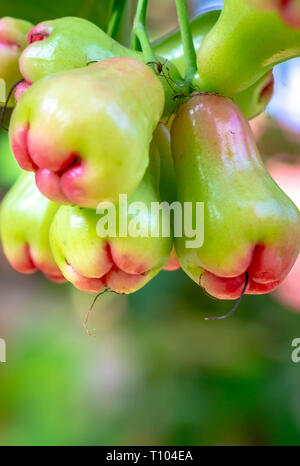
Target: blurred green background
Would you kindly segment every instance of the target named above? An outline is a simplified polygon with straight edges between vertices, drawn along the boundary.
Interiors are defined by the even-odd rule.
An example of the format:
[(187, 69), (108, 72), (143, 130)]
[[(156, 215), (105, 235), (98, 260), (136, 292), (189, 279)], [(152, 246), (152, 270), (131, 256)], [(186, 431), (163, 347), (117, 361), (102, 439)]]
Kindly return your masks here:
[[(300, 335), (300, 315), (278, 304), (272, 296), (257, 297), (246, 296), (236, 314), (228, 321), (204, 322), (204, 316), (224, 314), (231, 308), (232, 302), (219, 302), (208, 297), (182, 272), (162, 272), (143, 289), (130, 297), (108, 294), (99, 299), (89, 320), (89, 327), (96, 330), (96, 338), (89, 338), (81, 325), (93, 297), (80, 292), (68, 285), (52, 285), (40, 275), (22, 276), (13, 271), (1, 254), (0, 263), (0, 337), (5, 338), (7, 346), (7, 363), (0, 363), (0, 445), (292, 445), (300, 445), (300, 365), (291, 361), (291, 341)], [(107, 1), (95, 0), (61, 0), (57, 2), (25, 0), (1, 0), (0, 16), (10, 15), (36, 22), (46, 19), (69, 15), (83, 16), (101, 25), (105, 24)], [(150, 0), (149, 20), (151, 37), (156, 38), (177, 26), (173, 0)], [(18, 170), (9, 150), (6, 133), (0, 130), (0, 182), (2, 196), (13, 180)], [(272, 131), (264, 131), (263, 148), (267, 153), (274, 141), (289, 143), (289, 133), (275, 125), (273, 118)], [(191, 12), (204, 6), (209, 2), (190, 1)], [(293, 134), (293, 150), (300, 152), (299, 136)]]

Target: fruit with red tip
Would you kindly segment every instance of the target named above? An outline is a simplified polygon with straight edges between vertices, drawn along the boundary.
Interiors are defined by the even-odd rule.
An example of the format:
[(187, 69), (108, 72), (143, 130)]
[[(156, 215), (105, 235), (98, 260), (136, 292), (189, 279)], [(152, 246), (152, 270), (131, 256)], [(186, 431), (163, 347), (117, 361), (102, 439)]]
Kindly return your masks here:
[[(153, 202), (160, 202), (159, 185), (159, 150), (155, 134), (150, 153), (150, 164), (142, 181), (134, 193), (129, 196), (127, 202), (122, 202), (116, 207), (112, 204), (101, 207), (103, 212), (97, 214), (94, 210), (82, 208), (75, 206), (62, 206), (58, 211), (51, 226), (50, 239), (52, 249), (56, 262), (66, 279), (70, 281), (76, 287), (87, 292), (98, 292), (106, 286), (117, 293), (126, 294), (131, 293), (141, 288), (153, 278), (162, 268), (167, 261), (172, 248), (172, 235), (162, 236), (162, 221), (159, 211), (152, 211), (151, 207)], [(157, 237), (151, 234), (153, 226), (157, 231)], [(159, 126), (156, 132), (161, 131)]]
[(30, 173), (26, 173), (21, 175), (18, 180), (5, 197), (1, 206), (1, 237), (4, 252), (9, 262), (14, 269), (21, 273), (30, 274), (40, 270), (49, 279), (56, 282), (61, 282), (66, 281), (55, 262), (51, 250), (49, 240), (49, 231), (51, 223), (60, 205), (50, 201), (42, 195), (35, 186), (34, 175)]
[(150, 68), (137, 60), (129, 58), (111, 58), (85, 68), (59, 73), (40, 80), (30, 87), (20, 98), (12, 115), (10, 127), (10, 141), (13, 152), (20, 166), (25, 170), (36, 172), (36, 183), (41, 192), (50, 199), (63, 204), (74, 203), (84, 207), (95, 208), (100, 201), (109, 200), (117, 202), (119, 193), (129, 194), (135, 190), (143, 177), (149, 161), (149, 147), (153, 132), (161, 117), (164, 106), (164, 92), (159, 80)]
[(206, 94), (198, 94), (187, 100), (181, 107), (173, 122), (171, 130), (171, 140), (177, 180), (178, 198), (180, 202), (204, 202), (204, 242), (202, 247), (187, 248), (185, 235), (175, 239), (176, 252), (181, 266), (187, 274), (211, 295), (221, 299), (235, 299), (241, 294), (246, 280), (246, 271), (249, 279), (246, 293), (253, 294), (266, 293), (275, 289), (285, 277), (295, 262), (300, 248), (300, 215), (296, 206), (279, 188), (264, 167), (247, 120), (237, 106), (228, 98)]
[(141, 53), (130, 50), (120, 44), (108, 36), (107, 34), (94, 24), (86, 19), (74, 17), (66, 17), (42, 22), (34, 26), (27, 34), (27, 46), (20, 57), (19, 63), (21, 72), (25, 80), (32, 83), (45, 77), (61, 71), (65, 71), (86, 66), (91, 62), (98, 61), (114, 57), (128, 57), (137, 59), (141, 59)]

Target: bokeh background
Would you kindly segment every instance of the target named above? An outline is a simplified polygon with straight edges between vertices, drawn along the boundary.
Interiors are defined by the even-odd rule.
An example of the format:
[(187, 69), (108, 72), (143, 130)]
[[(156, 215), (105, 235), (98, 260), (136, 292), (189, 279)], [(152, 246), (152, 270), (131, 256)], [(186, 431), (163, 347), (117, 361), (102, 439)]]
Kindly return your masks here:
[[(22, 276), (13, 271), (1, 254), (0, 261), (0, 336), (7, 342), (7, 364), (0, 363), (0, 445), (300, 445), (300, 365), (291, 361), (291, 341), (300, 335), (300, 305), (297, 291), (298, 277), (294, 280), (295, 286), (285, 299), (281, 296), (245, 297), (237, 313), (227, 321), (205, 322), (204, 316), (225, 314), (231, 307), (231, 302), (219, 302), (208, 297), (182, 272), (162, 272), (143, 289), (130, 297), (105, 294), (97, 303), (89, 321), (89, 327), (96, 330), (96, 338), (90, 338), (83, 329), (84, 316), (93, 298), (69, 286), (51, 284), (40, 275)], [(300, 158), (300, 63), (298, 59), (277, 67), (275, 95), (265, 114), (256, 119), (252, 124), (261, 150), (267, 161), (279, 153), (287, 153), (297, 162)], [(8, 15), (27, 19), (33, 22), (69, 15), (85, 16), (101, 26), (105, 22), (108, 2), (99, 0), (63, 0), (50, 2), (46, 0), (1, 0), (0, 16)], [(156, 39), (177, 26), (173, 0), (150, 0), (149, 25), (152, 39)], [(0, 129), (0, 188), (2, 197), (17, 175), (18, 170), (9, 150), (6, 133)], [(190, 5), (191, 15), (207, 5), (221, 3), (194, 0)]]

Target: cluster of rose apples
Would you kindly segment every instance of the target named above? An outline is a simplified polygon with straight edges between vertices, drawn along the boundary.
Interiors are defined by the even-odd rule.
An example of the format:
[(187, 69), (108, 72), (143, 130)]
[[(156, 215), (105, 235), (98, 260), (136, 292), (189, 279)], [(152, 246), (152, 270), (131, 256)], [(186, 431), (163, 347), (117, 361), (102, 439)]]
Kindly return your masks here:
[[(11, 265), (22, 274), (40, 270), (50, 279), (58, 282), (67, 280), (80, 290), (98, 292), (107, 287), (118, 293), (132, 293), (144, 286), (162, 269), (172, 270), (180, 267), (209, 294), (220, 299), (237, 299), (243, 291), (249, 294), (262, 294), (274, 290), (288, 274), (298, 255), (300, 244), (300, 215), (298, 209), (273, 180), (265, 168), (255, 143), (248, 121), (264, 109), (272, 94), (273, 84), (272, 67), (278, 63), (300, 55), (300, 28), (290, 23), (275, 2), (267, 1), (264, 9), (253, 0), (225, 0), (222, 12), (215, 10), (205, 12), (189, 24), (185, 21), (185, 0), (176, 0), (181, 31), (150, 47), (142, 22), (137, 22), (135, 30), (143, 51), (125, 48), (89, 21), (71, 17), (43, 22), (33, 27), (28, 23), (10, 18), (0, 19), (0, 73), (10, 85), (19, 82), (7, 99), (7, 105), (15, 106), (9, 125), (10, 142), (15, 157), (24, 172), (2, 202), (1, 233), (4, 252)], [(204, 244), (197, 248), (188, 248), (184, 228), (182, 235), (126, 237), (120, 235), (101, 237), (97, 234), (98, 213), (96, 209), (100, 202), (113, 202), (119, 217), (124, 206), (118, 203), (120, 194), (127, 194), (128, 202), (139, 201), (147, 205), (156, 202), (204, 202)], [(140, 217), (141, 228), (162, 222), (159, 214)], [(133, 214), (125, 212), (129, 222)], [(187, 32), (190, 27), (193, 41)]]

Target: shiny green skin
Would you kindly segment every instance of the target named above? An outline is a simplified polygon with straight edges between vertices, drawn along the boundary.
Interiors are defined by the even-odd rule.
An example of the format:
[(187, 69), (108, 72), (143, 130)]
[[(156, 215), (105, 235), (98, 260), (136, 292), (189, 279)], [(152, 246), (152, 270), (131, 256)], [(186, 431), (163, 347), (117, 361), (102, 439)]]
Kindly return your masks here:
[(198, 71), (199, 75), (195, 79), (195, 85), (199, 86), (202, 90), (216, 92), (229, 96), (248, 88), (264, 75), (268, 71), (272, 69), (275, 65), (300, 55), (300, 29), (292, 29), (284, 23), (276, 12), (257, 9), (248, 4), (248, 0), (225, 0), (223, 9), (218, 21), (208, 34), (202, 44), (197, 55)]
[[(164, 95), (162, 86), (149, 67), (137, 60), (129, 58), (111, 58), (83, 68), (59, 73), (38, 81), (25, 92), (19, 101), (13, 113), (10, 126), (10, 139), (14, 154), (23, 169), (33, 170), (32, 162), (26, 157), (29, 152), (36, 166), (37, 184), (43, 194), (56, 202), (77, 204), (83, 207), (96, 208), (99, 202), (106, 200), (118, 201), (119, 193), (132, 193), (143, 178), (149, 162), (149, 147), (153, 133), (162, 115), (164, 104)], [(52, 191), (53, 184), (49, 184), (44, 169), (50, 170), (57, 189)], [(70, 163), (70, 156), (76, 154), (77, 164)], [(23, 129), (27, 131), (25, 139)]]
[[(30, 34), (38, 34), (45, 35), (46, 39), (34, 42), (25, 49), (20, 58), (20, 69), (25, 79), (32, 83), (42, 78), (59, 72), (83, 67), (94, 61), (100, 61), (114, 57), (128, 57), (137, 59), (144, 62), (143, 56), (141, 52), (131, 50), (123, 46), (111, 38), (103, 31), (92, 23), (82, 18), (71, 17), (67, 17), (50, 21), (46, 21), (34, 27)], [(174, 102), (172, 98), (178, 86), (181, 92), (187, 92), (187, 90), (183, 85), (181, 76), (173, 63), (166, 63), (164, 58), (156, 57), (157, 63), (162, 63), (164, 67), (168, 67), (168, 72), (175, 88), (175, 91), (169, 85), (163, 75), (158, 73), (158, 76), (164, 88), (165, 94), (165, 107), (164, 114), (167, 115), (174, 109)], [(152, 67), (156, 71), (156, 64)]]
[[(9, 17), (4, 17), (0, 19), (0, 79), (5, 80), (5, 93), (2, 98), (2, 91), (0, 94), (0, 105), (4, 103), (8, 95), (10, 89), (16, 82), (22, 78), (21, 73), (20, 75), (18, 60), (22, 51), (26, 46), (26, 35), (33, 25), (26, 21)], [(13, 96), (8, 103), (9, 107), (14, 105)]]
[[(172, 125), (171, 133), (172, 153), (174, 160), (177, 181), (178, 197), (179, 202), (204, 202), (204, 243), (202, 247), (187, 249), (185, 243), (186, 237), (175, 238), (176, 253), (183, 269), (198, 284), (203, 271), (207, 271), (219, 277), (238, 277), (248, 269), (249, 274), (250, 292), (255, 279), (263, 289), (264, 283), (276, 286), (290, 270), (298, 254), (300, 246), (300, 215), (296, 206), (280, 189), (266, 171), (257, 149), (249, 126), (241, 111), (230, 99), (213, 95), (198, 95), (186, 101), (181, 107)], [(255, 247), (264, 247), (261, 260)]]
[(1, 205), (1, 236), (4, 252), (8, 260), (14, 269), (22, 273), (32, 273), (39, 269), (49, 278), (55, 281), (62, 281), (62, 275), (57, 267), (52, 255), (49, 240), (49, 231), (51, 223), (60, 205), (55, 203), (42, 196), (36, 187), (34, 180), (34, 174), (30, 173), (23, 173), (5, 197)]
[[(45, 40), (32, 43), (25, 50), (20, 59), (20, 68), (25, 79), (32, 82), (57, 72), (85, 66), (89, 62), (101, 60), (114, 56), (126, 56), (143, 60), (142, 54), (124, 47), (109, 37), (100, 29), (89, 21), (79, 18), (68, 17), (44, 22), (34, 28), (33, 33), (36, 30), (49, 35)], [(185, 68), (183, 48), (179, 31), (166, 37), (154, 44), (153, 49), (157, 57), (157, 61), (163, 65), (162, 70), (159, 76), (165, 92), (165, 103), (164, 116), (168, 116), (176, 110), (179, 100), (174, 98), (174, 94), (188, 95), (189, 91), (182, 83)], [(245, 113), (248, 119), (252, 118), (262, 111), (268, 102), (259, 98), (262, 87), (262, 81), (260, 80), (246, 92), (236, 96), (236, 102)], [(216, 22), (220, 14), (219, 10), (206, 11), (191, 22), (195, 47), (197, 51), (204, 39)]]
[[(98, 236), (97, 231), (97, 223), (103, 214), (98, 214), (93, 210), (79, 208), (78, 206), (62, 206), (58, 211), (51, 226), (50, 239), (53, 254), (58, 265), (64, 276), (78, 288), (88, 292), (99, 292), (105, 285), (117, 293), (128, 294), (140, 289), (159, 272), (168, 259), (172, 248), (172, 237), (131, 237), (120, 237), (118, 227), (119, 223), (120, 209), (125, 210), (125, 205), (121, 204), (116, 208), (117, 218), (117, 236), (112, 238), (109, 234)], [(160, 202), (159, 185), (159, 164), (160, 150), (157, 144), (156, 133), (162, 130), (158, 127), (151, 145), (150, 158), (150, 164), (141, 183), (133, 194), (128, 197), (128, 205), (133, 202), (143, 202), (150, 210), (151, 202)], [(147, 228), (155, 222), (161, 223), (161, 219), (155, 215), (143, 216), (142, 225)], [(136, 216), (127, 211), (128, 223)], [(114, 207), (109, 207), (114, 211)]]
[(162, 200), (171, 203), (175, 200), (177, 196), (176, 191), (176, 180), (175, 173), (174, 164), (171, 152), (170, 137), (170, 133), (168, 129), (164, 124), (160, 123), (159, 126), (154, 134), (154, 138), (157, 146), (159, 147), (160, 157), (160, 180), (159, 187)]

